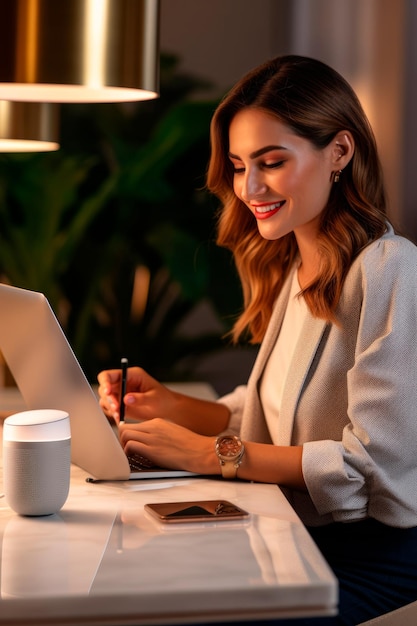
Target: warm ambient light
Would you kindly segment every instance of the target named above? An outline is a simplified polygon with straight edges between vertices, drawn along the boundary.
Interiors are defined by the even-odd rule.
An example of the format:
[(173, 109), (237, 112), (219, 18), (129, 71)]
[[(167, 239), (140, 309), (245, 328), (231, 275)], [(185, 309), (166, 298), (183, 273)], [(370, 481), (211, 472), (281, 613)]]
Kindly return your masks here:
[(159, 0), (3, 0), (1, 9), (0, 32), (0, 100), (51, 102), (118, 102), (135, 101), (157, 98), (159, 89)]
[(58, 140), (59, 134), (59, 104), (0, 101), (0, 152), (38, 152), (59, 150)]

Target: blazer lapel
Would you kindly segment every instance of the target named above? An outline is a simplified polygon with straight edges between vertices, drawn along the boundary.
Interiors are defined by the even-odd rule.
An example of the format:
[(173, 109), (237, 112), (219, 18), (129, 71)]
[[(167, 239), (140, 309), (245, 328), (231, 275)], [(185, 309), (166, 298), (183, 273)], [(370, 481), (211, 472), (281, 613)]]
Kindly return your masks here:
[(284, 285), (276, 301), (267, 330), (261, 345), (251, 373), (248, 380), (248, 389), (242, 417), (241, 430), (241, 436), (249, 440), (258, 441), (267, 441), (271, 442), (269, 433), (264, 418), (259, 393), (259, 383), (268, 358), (274, 346), (282, 324), (290, 292), (292, 271), (291, 274)]
[(309, 314), (302, 328), (287, 375), (286, 383), (284, 388), (278, 425), (278, 432), (280, 445), (291, 445), (291, 439), (294, 419), (298, 401), (303, 387), (327, 324), (326, 320), (316, 318)]
[[(308, 315), (301, 332), (289, 369), (283, 395), (278, 427), (280, 445), (290, 445), (295, 412), (301, 391), (322, 336), (326, 327), (326, 322)], [(242, 419), (241, 436), (250, 440), (267, 440), (269, 436), (263, 416), (259, 394), (259, 385), (266, 363), (275, 344), (282, 324), (291, 288), (294, 269), (290, 274), (278, 298), (272, 314), (270, 322), (248, 381), (248, 392)]]

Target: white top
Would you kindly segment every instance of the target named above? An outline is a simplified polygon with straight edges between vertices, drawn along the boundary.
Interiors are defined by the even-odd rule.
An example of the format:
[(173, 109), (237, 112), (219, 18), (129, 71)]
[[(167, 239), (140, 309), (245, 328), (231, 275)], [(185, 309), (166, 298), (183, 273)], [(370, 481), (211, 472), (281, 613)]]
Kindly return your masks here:
[(278, 445), (278, 435), (277, 430), (283, 390), (285, 386), (288, 371), (301, 330), (308, 311), (304, 298), (299, 296), (301, 290), (298, 280), (298, 273), (294, 272), (288, 304), (279, 335), (275, 345), (266, 364), (260, 387), (260, 395), (266, 421), (273, 443)]

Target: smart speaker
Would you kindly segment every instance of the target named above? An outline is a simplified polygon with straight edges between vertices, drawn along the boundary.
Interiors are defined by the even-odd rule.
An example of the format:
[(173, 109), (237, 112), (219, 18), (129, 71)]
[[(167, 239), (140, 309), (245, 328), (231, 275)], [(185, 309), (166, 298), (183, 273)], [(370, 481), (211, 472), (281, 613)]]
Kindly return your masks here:
[(3, 430), (3, 477), (5, 498), (8, 505), (18, 514), (29, 516), (51, 515), (59, 511), (67, 499), (69, 490), (71, 458), (70, 449), (71, 445), (70, 422), (68, 412), (51, 409), (40, 409), (20, 412), (5, 418)]

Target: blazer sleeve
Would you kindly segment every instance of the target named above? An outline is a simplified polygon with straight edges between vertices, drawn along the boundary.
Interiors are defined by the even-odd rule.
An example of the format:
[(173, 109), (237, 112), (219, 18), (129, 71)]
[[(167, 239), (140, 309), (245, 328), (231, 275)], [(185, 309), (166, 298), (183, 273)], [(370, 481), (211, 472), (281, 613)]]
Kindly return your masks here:
[(246, 398), (247, 386), (245, 385), (240, 385), (231, 392), (218, 399), (218, 402), (227, 406), (230, 412), (230, 417), (227, 429), (227, 432), (230, 432), (234, 434), (239, 434), (240, 432), (242, 417)]
[(392, 237), (369, 246), (355, 262), (353, 288), (362, 290), (362, 301), (357, 336), (354, 363), (347, 373), (348, 410), (347, 421), (340, 441), (332, 440), (309, 441), (303, 445), (303, 471), (309, 494), (319, 514), (329, 515), (336, 521), (350, 521), (369, 516), (391, 525), (404, 527), (417, 525), (417, 249), (412, 243), (399, 237)]

